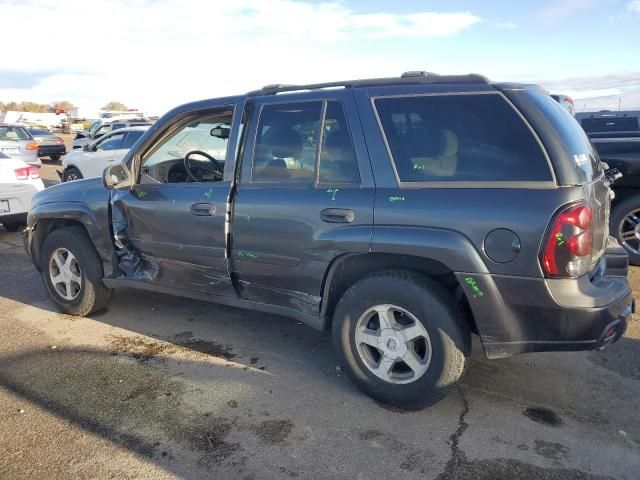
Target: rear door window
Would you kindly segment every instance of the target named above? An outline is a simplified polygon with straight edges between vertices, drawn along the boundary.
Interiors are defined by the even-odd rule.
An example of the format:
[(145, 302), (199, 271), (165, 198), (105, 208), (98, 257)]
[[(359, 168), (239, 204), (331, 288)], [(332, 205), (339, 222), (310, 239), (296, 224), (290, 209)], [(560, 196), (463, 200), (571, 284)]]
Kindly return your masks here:
[(553, 179), (547, 158), (533, 133), (513, 107), (500, 94), (450, 94), (401, 97), (377, 98), (375, 105), (398, 177), (401, 182), (506, 182), (521, 181), (526, 182), (549, 181)]
[(122, 149), (123, 142), (125, 135), (124, 133), (117, 133), (110, 136), (102, 141), (96, 146), (96, 150), (101, 151), (108, 151), (113, 150)]

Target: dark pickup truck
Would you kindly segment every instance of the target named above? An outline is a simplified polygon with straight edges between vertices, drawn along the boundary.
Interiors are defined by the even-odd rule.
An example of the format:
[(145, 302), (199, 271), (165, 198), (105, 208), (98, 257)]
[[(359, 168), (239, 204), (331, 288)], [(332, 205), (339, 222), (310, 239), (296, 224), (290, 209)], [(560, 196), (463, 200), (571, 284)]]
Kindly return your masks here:
[(610, 224), (610, 232), (628, 252), (631, 264), (640, 265), (640, 111), (603, 111), (577, 114), (577, 119), (593, 143), (600, 157), (601, 161), (606, 163), (611, 169), (615, 169), (622, 174), (621, 178), (615, 180), (612, 185), (615, 196), (613, 200)]
[(626, 278), (627, 254), (607, 232), (611, 192), (602, 166), (582, 128), (564, 108), (536, 86), (492, 83), (480, 75), (447, 76), (410, 71), (400, 77), (296, 86), (276, 85), (238, 96), (201, 101), (177, 107), (154, 124), (129, 151), (122, 164), (111, 164), (100, 178), (80, 180), (51, 187), (35, 196), (26, 231), (26, 247), (53, 300), (67, 313), (85, 316), (106, 306), (116, 287), (132, 287), (289, 316), (320, 330), (331, 329), (339, 362), (356, 384), (375, 399), (409, 408), (434, 404), (462, 377), (471, 347), (471, 333), (477, 334), (489, 359), (526, 352), (597, 349), (619, 339), (635, 306)]

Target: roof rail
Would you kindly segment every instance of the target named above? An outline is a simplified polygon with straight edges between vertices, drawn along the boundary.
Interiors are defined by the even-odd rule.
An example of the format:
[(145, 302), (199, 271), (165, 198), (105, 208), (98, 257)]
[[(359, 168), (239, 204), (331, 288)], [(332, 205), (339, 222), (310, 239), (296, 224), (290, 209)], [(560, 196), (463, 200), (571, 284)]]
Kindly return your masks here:
[(485, 77), (478, 74), (454, 75), (440, 75), (435, 73), (423, 71), (409, 71), (404, 73), (399, 77), (378, 78), (340, 81), (323, 83), (298, 85), (278, 84), (274, 84), (268, 85), (260, 89), (249, 92), (247, 96), (273, 95), (281, 93), (332, 88), (344, 88), (368, 86), (377, 86), (411, 84), (459, 83), (479, 83), (486, 84), (490, 81)]

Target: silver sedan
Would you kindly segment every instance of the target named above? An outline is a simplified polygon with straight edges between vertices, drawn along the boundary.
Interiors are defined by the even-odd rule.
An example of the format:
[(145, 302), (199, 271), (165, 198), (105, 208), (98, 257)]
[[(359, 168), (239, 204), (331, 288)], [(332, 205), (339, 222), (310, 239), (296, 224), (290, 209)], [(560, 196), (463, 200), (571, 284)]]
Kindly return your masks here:
[(4, 124), (0, 123), (0, 152), (23, 161), (29, 165), (40, 167), (42, 163), (38, 157), (38, 144), (31, 135), (27, 132), (25, 128), (19, 125), (9, 124)]

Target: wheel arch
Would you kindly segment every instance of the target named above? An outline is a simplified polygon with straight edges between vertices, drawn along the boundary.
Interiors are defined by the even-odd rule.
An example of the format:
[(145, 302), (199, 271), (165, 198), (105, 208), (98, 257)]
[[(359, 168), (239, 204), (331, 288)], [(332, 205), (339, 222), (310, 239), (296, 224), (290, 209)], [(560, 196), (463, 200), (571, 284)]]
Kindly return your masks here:
[(50, 233), (56, 230), (73, 226), (79, 226), (85, 233), (95, 249), (103, 264), (103, 269), (105, 276), (111, 276), (117, 264), (113, 247), (110, 243), (110, 233), (106, 232), (107, 238), (104, 238), (105, 234), (104, 229), (100, 228), (95, 216), (88, 205), (78, 202), (60, 202), (40, 205), (30, 212), (29, 238), (31, 257), (37, 268), (41, 269), (41, 249), (45, 239)]

